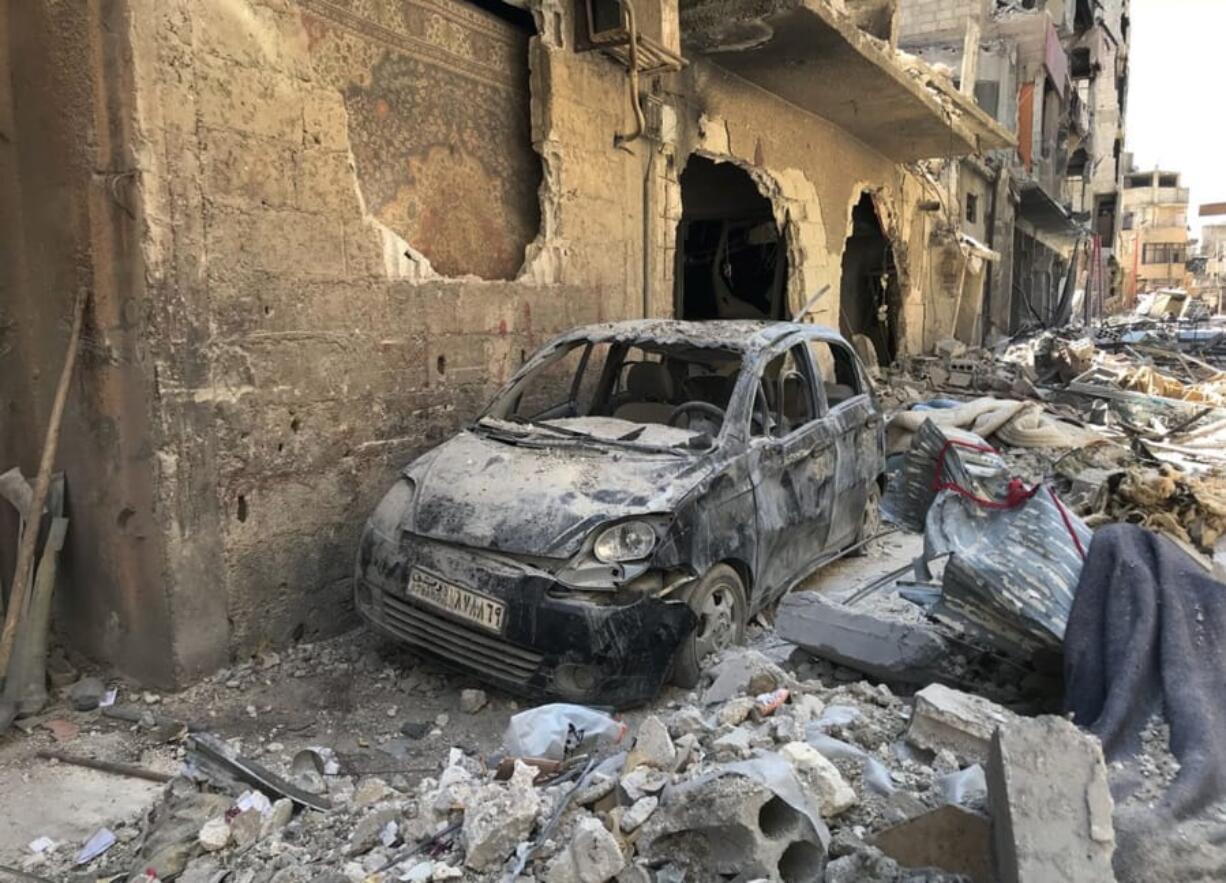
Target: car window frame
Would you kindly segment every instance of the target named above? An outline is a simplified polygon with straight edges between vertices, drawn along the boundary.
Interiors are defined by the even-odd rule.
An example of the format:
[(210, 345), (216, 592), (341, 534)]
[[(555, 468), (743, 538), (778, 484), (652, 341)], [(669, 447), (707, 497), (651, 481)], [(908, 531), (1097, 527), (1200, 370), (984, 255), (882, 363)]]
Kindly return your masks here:
[[(814, 424), (825, 419), (827, 415), (824, 389), (818, 381), (819, 376), (808, 345), (808, 339), (803, 336), (794, 335), (776, 343), (759, 355), (756, 365), (752, 368), (753, 374), (749, 392), (749, 407), (743, 422), (748, 445), (752, 446), (767, 442), (783, 445), (795, 440), (802, 433), (811, 429)], [(803, 353), (800, 363), (800, 373), (808, 379), (812, 412), (813, 416), (807, 421), (783, 436), (753, 434), (753, 406), (758, 389), (762, 387), (764, 371), (777, 357), (797, 348)]]
[[(822, 335), (811, 335), (806, 340), (806, 350), (818, 376), (825, 415), (836, 413), (855, 403), (862, 397), (871, 397), (871, 386), (859, 358), (849, 343)], [(830, 409), (825, 390), (824, 379), (809, 347), (813, 343), (823, 343), (833, 350), (837, 348), (842, 350), (848, 358), (861, 391)], [(831, 379), (837, 384), (837, 376)]]

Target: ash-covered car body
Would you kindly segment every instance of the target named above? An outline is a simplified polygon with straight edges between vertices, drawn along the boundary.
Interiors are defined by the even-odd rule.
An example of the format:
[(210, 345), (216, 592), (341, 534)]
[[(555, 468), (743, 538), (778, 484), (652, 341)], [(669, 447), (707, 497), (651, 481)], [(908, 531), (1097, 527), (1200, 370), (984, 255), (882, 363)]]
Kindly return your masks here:
[(643, 320), (584, 327), (557, 338), (529, 359), (472, 425), (407, 466), (366, 524), (356, 561), (356, 608), (372, 625), (428, 653), (511, 691), (623, 707), (652, 699), (672, 667), (692, 668), (706, 653), (742, 636), (747, 617), (775, 601), (820, 563), (856, 542), (872, 519), (884, 468), (883, 422), (867, 376), (853, 349), (835, 331), (815, 325), (738, 321), (692, 322)]

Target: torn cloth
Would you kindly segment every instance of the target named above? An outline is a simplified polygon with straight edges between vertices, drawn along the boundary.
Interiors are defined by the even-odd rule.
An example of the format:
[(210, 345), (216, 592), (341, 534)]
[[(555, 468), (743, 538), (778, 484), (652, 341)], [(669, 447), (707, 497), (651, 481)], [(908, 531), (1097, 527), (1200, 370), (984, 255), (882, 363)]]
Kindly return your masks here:
[(1133, 754), (1140, 747), (1140, 735), (1153, 713), (1162, 710), (1170, 727), (1170, 748), (1182, 767), (1165, 798), (1166, 807), (1180, 818), (1194, 813), (1226, 793), (1226, 586), (1210, 578), (1196, 563), (1165, 538), (1133, 525), (1112, 525), (1097, 532), (1090, 547), (1065, 634), (1065, 704), (1077, 723), (1098, 734), (1109, 759)]

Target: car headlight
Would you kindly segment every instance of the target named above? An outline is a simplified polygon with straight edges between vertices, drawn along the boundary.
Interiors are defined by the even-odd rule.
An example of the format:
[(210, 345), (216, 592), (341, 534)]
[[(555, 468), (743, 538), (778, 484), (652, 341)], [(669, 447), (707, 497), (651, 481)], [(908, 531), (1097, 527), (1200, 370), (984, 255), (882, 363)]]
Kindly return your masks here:
[(657, 544), (657, 534), (653, 526), (644, 521), (625, 521), (603, 530), (596, 538), (593, 548), (593, 553), (598, 560), (607, 563), (634, 561), (641, 560), (649, 556)]
[(369, 524), (377, 532), (389, 538), (395, 538), (413, 496), (415, 487), (412, 481), (405, 477), (401, 477), (384, 496), (370, 517)]

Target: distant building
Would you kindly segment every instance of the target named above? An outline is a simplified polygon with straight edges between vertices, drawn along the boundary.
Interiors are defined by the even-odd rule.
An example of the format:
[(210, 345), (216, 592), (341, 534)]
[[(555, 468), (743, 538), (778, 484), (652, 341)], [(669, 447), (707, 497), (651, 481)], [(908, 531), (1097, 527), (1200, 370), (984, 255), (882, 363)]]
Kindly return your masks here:
[(1220, 312), (1226, 299), (1226, 203), (1200, 205), (1199, 213), (1201, 217), (1216, 219), (1204, 224), (1201, 229), (1201, 239), (1196, 250), (1196, 257), (1188, 262), (1192, 273), (1194, 291), (1216, 312)]
[(1130, 302), (1140, 293), (1172, 288), (1187, 289), (1191, 280), (1186, 267), (1189, 256), (1188, 211), (1189, 190), (1181, 185), (1180, 172), (1162, 170), (1138, 171), (1130, 164), (1124, 177), (1122, 230), (1120, 240), (1119, 258), (1125, 277), (1125, 292)]

